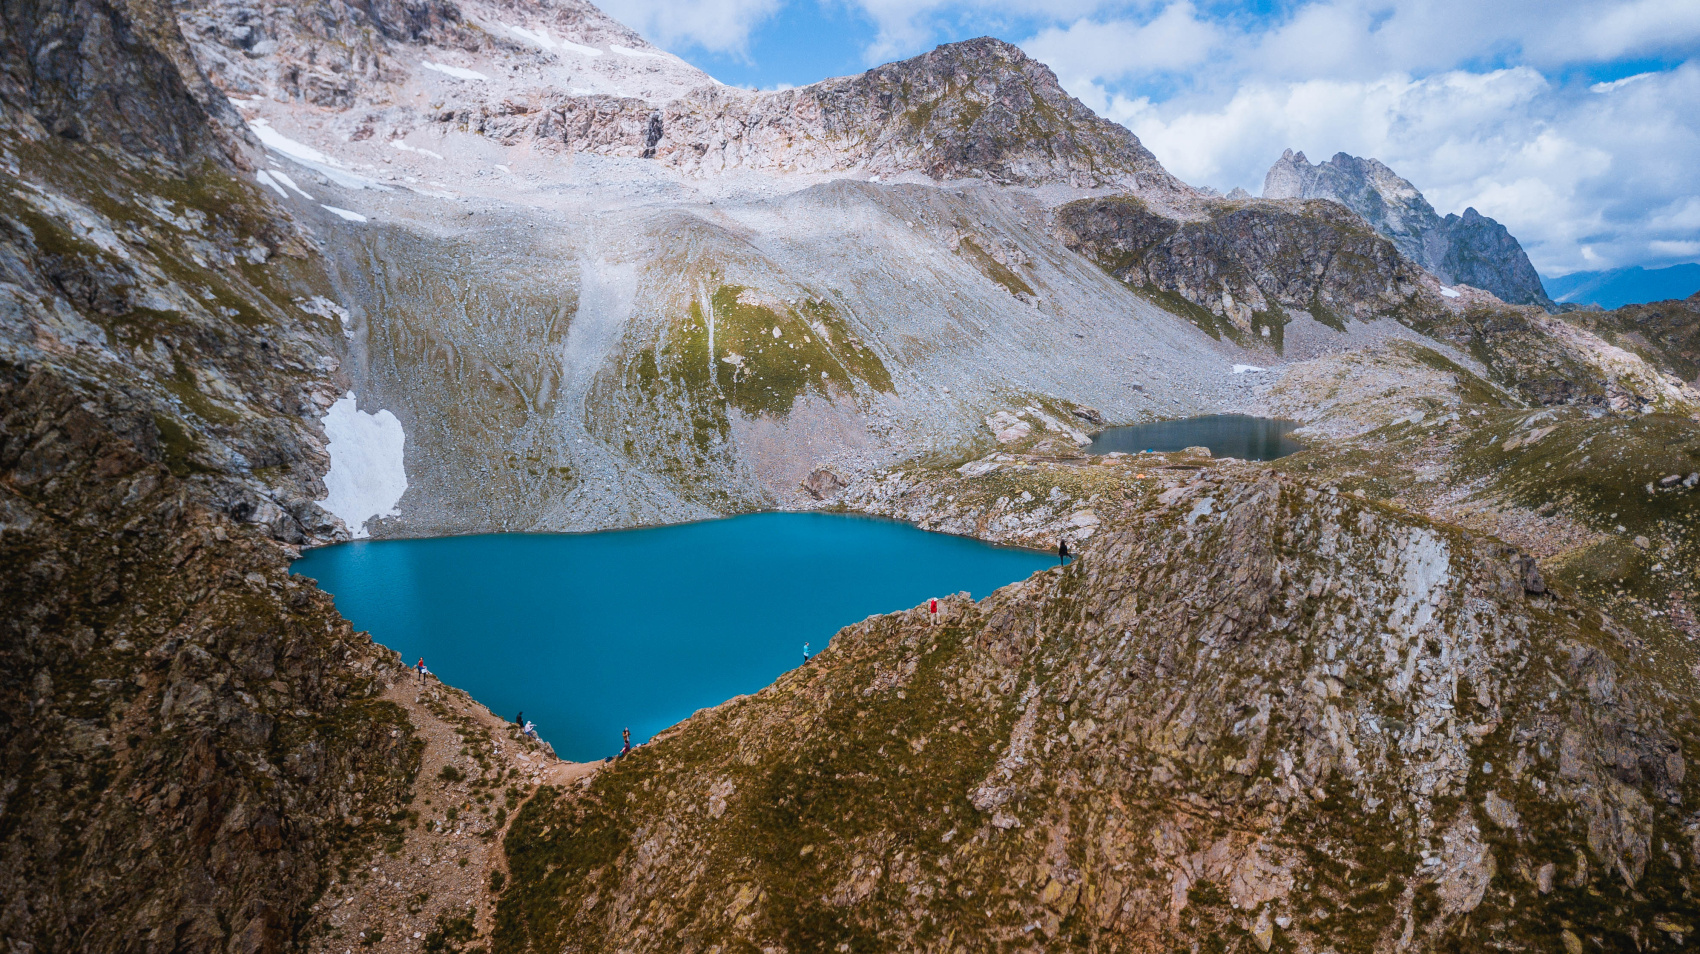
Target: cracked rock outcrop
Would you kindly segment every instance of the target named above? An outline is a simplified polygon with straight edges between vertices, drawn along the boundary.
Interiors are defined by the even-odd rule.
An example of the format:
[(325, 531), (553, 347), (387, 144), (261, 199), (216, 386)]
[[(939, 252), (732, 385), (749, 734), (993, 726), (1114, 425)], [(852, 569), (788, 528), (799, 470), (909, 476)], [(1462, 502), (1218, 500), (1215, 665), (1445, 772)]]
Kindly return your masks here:
[(1094, 260), (1117, 279), (1150, 292), (1206, 328), (1273, 338), (1275, 344), (1291, 313), (1307, 312), (1318, 320), (1343, 329), (1345, 320), (1395, 316), (1407, 321), (1442, 311), (1439, 298), (1421, 271), (1353, 213), (1332, 202), (1206, 202), (1201, 215), (1187, 220), (1161, 213), (1134, 196), (1111, 196), (1074, 201), (1056, 210), (1056, 226), (1065, 244)]

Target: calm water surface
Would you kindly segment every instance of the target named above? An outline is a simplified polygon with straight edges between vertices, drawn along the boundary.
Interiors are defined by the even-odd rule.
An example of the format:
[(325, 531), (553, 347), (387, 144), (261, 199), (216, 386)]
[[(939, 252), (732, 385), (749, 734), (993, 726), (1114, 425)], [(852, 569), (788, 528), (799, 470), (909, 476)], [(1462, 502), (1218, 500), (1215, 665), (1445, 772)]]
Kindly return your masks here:
[(928, 598), (968, 590), (976, 599), (1054, 563), (1054, 557), (866, 518), (817, 514), (759, 514), (678, 526), (587, 534), (512, 534), (350, 543), (311, 550), (293, 565), (294, 572), (317, 579), (349, 620), (411, 663), (422, 655), (433, 673), (510, 719), (521, 709), (563, 758), (583, 761), (618, 752), (621, 728), (630, 726), (635, 744), (706, 706), (761, 688), (800, 662), (804, 641), (817, 653), (837, 629), (872, 615), (916, 606)]
[(1232, 457), (1244, 460), (1271, 460), (1300, 451), (1303, 446), (1288, 435), (1300, 425), (1295, 422), (1244, 415), (1231, 414), (1204, 416), (1106, 429), (1095, 437), (1087, 451), (1097, 454), (1116, 452), (1136, 453), (1147, 450), (1163, 452), (1179, 451), (1191, 446), (1206, 446), (1216, 457)]

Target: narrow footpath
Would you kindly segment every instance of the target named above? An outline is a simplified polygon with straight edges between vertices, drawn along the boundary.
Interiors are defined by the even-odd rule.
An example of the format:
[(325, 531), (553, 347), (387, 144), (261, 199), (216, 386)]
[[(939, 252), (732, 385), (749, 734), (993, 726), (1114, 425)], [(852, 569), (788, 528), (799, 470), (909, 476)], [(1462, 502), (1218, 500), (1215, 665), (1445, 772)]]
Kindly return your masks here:
[(399, 669), (389, 676), (384, 699), (405, 708), (423, 746), (414, 800), (404, 815), (391, 818), (376, 850), (359, 869), (340, 872), (316, 907), (306, 933), (310, 951), (326, 954), (381, 954), (422, 950), (457, 951), (490, 934), (496, 890), (507, 877), (500, 842), (514, 813), (543, 785), (568, 786), (589, 779), (602, 763), (568, 763), (555, 758), (550, 747), (521, 735), (519, 727), (493, 714), (466, 693), (427, 676), (422, 682), (411, 670)]

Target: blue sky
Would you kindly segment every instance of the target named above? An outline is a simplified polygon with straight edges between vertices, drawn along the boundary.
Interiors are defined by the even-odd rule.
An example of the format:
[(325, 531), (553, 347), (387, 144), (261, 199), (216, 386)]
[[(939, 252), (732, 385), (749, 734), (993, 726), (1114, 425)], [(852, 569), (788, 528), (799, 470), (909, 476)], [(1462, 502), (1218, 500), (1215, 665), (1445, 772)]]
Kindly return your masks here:
[(1066, 88), (1095, 110), (1131, 128), (1173, 172), (1194, 184), (1259, 191), (1266, 168), (1289, 146), (1320, 162), (1338, 151), (1381, 159), (1419, 187), (1442, 214), (1472, 206), (1510, 226), (1543, 274), (1700, 260), (1700, 0), (1297, 0), (1239, 3), (1172, 0), (605, 0), (606, 11), (727, 83), (762, 88), (809, 83), (921, 52), (939, 43), (988, 34), (1014, 42), (1053, 68)]

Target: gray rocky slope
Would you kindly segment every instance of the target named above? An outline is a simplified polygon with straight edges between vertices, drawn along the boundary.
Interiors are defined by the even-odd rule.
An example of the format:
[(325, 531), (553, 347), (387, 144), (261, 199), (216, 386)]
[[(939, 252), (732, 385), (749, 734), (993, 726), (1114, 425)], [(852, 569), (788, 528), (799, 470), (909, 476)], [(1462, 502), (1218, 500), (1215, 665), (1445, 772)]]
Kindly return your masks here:
[[(392, 12), (302, 22), (293, 12), (254, 20), (223, 4), (185, 7), (182, 19), (199, 63), (231, 94), (290, 185), (276, 185), (278, 204), (324, 233), (350, 335), (340, 357), (363, 411), (393, 413), (406, 437), (406, 493), (396, 503), (342, 516), (375, 535), (616, 526), (809, 501), (799, 482), (823, 466), (850, 476), (921, 453), (950, 453), (984, 439), (985, 415), (1040, 395), (1099, 409), (1112, 422), (1251, 406), (1251, 382), (1232, 368), (1270, 363), (1292, 338), (1302, 349), (1354, 341), (1369, 325), (1338, 322), (1336, 312), (1382, 322), (1407, 298), (1446, 308), (1429, 276), (1393, 280), (1391, 247), (1337, 255), (1342, 229), (1302, 212), (1283, 219), (1282, 236), (1326, 233), (1317, 253), (1386, 307), (1332, 306), (1290, 290), (1265, 296), (1230, 271), (1238, 219), (1225, 220), (1224, 241), (1173, 257), (1188, 263), (1131, 283), (1077, 252), (1058, 213), (1069, 201), (1124, 195), (1179, 223), (1218, 219), (1226, 212), (1169, 175), (1132, 135), (1068, 98), (1049, 70), (996, 40), (974, 40), (856, 76), (772, 94), (726, 88), (634, 37), (586, 5), (471, 5)], [(322, 66), (336, 75), (335, 94), (317, 95), (299, 78)], [(1267, 256), (1260, 276), (1315, 266)]]
[[(1336, 913), (1398, 918), (1385, 944), (1456, 945), (1479, 907), (1526, 935), (1668, 947), (1691, 932), (1685, 676), (1613, 656), (1633, 639), (1590, 608), (1528, 591), (1527, 559), (1471, 533), (1335, 498), (1305, 479), (1180, 459), (1081, 464), (1079, 426), (1216, 410), (1282, 408), (1327, 433), (1367, 441), (1305, 465), (1357, 475), (1378, 452), (1414, 469), (1457, 447), (1554, 439), (1541, 414), (1674, 448), (1694, 429), (1683, 311), (1576, 326), (1466, 288), (1455, 299), (1360, 219), (1328, 202), (1209, 199), (1171, 178), (1128, 132), (1094, 117), (1012, 46), (977, 40), (849, 78), (769, 95), (726, 89), (583, 3), (72, 4), (41, 0), (1, 15), (0, 589), (1, 933), (10, 949), (332, 950), (539, 946), (538, 938), (684, 949), (703, 937), (804, 949), (825, 935), (978, 948), (1125, 943), (1346, 944)], [(737, 872), (793, 858), (738, 853), (784, 836), (787, 777), (768, 729), (802, 714), (751, 702), (766, 727), (734, 756), (709, 713), (652, 749), (683, 815), (645, 805), (632, 819), (730, 818), (738, 831), (677, 830), (714, 863), (695, 934), (647, 892), (655, 841), (606, 825), (564, 842), (551, 812), (587, 824), (624, 775), (567, 789), (453, 694), (404, 692), (394, 656), (353, 631), (312, 583), (286, 575), (295, 549), (348, 536), (629, 525), (775, 506), (819, 506), (817, 498), (949, 529), (1049, 546), (1063, 533), (1093, 549), (1062, 600), (1034, 582), (1032, 612), (961, 608), (1003, 620), (945, 632), (961, 713), (939, 732), (901, 740), (910, 761), (846, 767), (856, 783), (905, 795), (852, 808), (853, 837), (816, 848), (857, 872), (821, 903), (779, 904), (776, 885)], [(1126, 700), (1185, 697), (1165, 650), (1194, 645), (1192, 606), (1222, 604), (1234, 621), (1202, 636), (1293, 649), (1270, 704), (1303, 731), (1183, 706), (1129, 720)], [(955, 784), (944, 736), (965, 734), (1009, 771), (975, 778), (959, 837), (973, 879), (939, 889), (934, 851), (899, 847), (928, 787)], [(835, 720), (868, 673), (896, 722), (912, 719), (908, 622), (817, 664), (830, 696), (804, 700)], [(1226, 856), (1183, 833), (1145, 850), (1115, 834), (1176, 811), (1257, 832), (1279, 852), (1256, 897), (1220, 888)], [(1335, 819), (1330, 782), (1383, 802), (1393, 843), (1342, 832), (1373, 881), (1369, 898), (1299, 846)], [(1336, 698), (1316, 654), (1382, 644), (1384, 621), (1419, 651), (1353, 691), (1349, 725), (1303, 700)], [(1111, 726), (1144, 781), (1063, 755), (1022, 775), (1026, 753), (1064, 745), (1051, 697), (1077, 728)], [(1593, 503), (1553, 518), (1627, 521), (1684, 573), (1693, 565), (1681, 522)], [(1246, 593), (1199, 569), (1281, 550), (1342, 590), (1276, 573)], [(469, 881), (438, 865), (463, 829), (494, 839), (541, 794)], [(1390, 719), (1401, 745), (1447, 763), (1413, 776), (1391, 756), (1342, 769)], [(1034, 660), (1021, 718), (1002, 690), (1029, 635), (1080, 650)], [(1441, 689), (1457, 681), (1506, 717), (1475, 743)], [(1213, 747), (1265, 728), (1284, 753), (1231, 772)], [(1478, 742), (1520, 773), (1495, 792), (1523, 823), (1470, 785)], [(1199, 683), (1251, 677), (1225, 643), (1188, 651)], [(1532, 646), (1577, 658), (1558, 716)], [(1316, 601), (1297, 631), (1234, 600)], [(1458, 572), (1401, 603), (1430, 565), (1439, 533)], [(1111, 637), (1126, 595), (1170, 610)], [(582, 914), (655, 910), (630, 939)], [(1089, 863), (1067, 831), (1097, 831), (1119, 847)], [(1646, 492), (1678, 515), (1691, 487), (1679, 476)], [(1570, 727), (1581, 734), (1555, 757), (1532, 737)], [(1452, 439), (1411, 422), (1444, 407)], [(1645, 618), (1665, 634), (1679, 599)], [(1111, 673), (1097, 652), (1138, 656)]]
[(1471, 208), (1441, 217), (1411, 183), (1380, 162), (1339, 153), (1327, 162), (1312, 165), (1303, 154), (1288, 150), (1267, 172), (1262, 194), (1266, 198), (1330, 199), (1349, 207), (1395, 243), (1402, 253), (1450, 284), (1464, 284), (1487, 291), (1507, 302), (1556, 309), (1519, 243), (1501, 224)]

